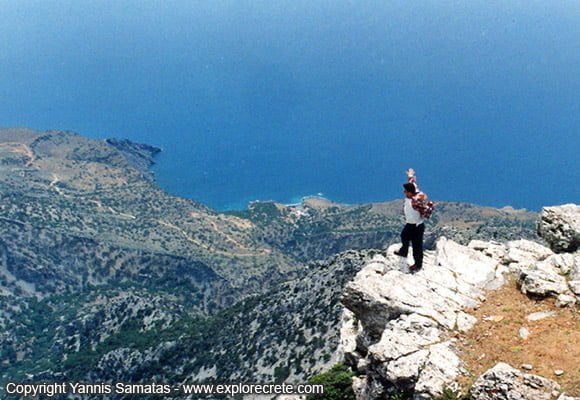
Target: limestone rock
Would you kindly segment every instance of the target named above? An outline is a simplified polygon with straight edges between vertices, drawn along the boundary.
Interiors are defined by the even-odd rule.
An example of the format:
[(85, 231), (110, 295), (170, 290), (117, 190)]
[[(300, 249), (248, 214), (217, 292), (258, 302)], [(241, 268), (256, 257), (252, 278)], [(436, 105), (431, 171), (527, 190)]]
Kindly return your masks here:
[[(360, 323), (356, 339), (356, 351), (346, 352), (345, 358), (357, 359), (356, 364), (364, 365), (365, 378), (357, 378), (356, 385), (357, 398), (368, 400), (381, 398), (379, 387), (387, 394), (396, 388), (402, 388), (415, 392), (418, 397), (427, 399), (441, 394), (444, 388), (453, 382), (461, 372), (461, 363), (454, 351), (450, 341), (441, 343), (443, 332), (455, 329), (467, 330), (476, 322), (475, 318), (463, 312), (464, 308), (477, 306), (483, 295), (483, 288), (499, 287), (504, 281), (503, 273), (498, 274), (499, 261), (476, 250), (440, 237), (434, 251), (425, 251), (424, 268), (415, 274), (406, 274), (406, 261), (391, 253), (397, 246), (388, 249), (385, 260), (374, 260), (362, 269), (346, 287), (342, 295), (341, 301)], [(354, 333), (351, 326), (344, 339)]]
[(464, 333), (468, 331), (474, 326), (477, 321), (477, 318), (464, 312), (459, 312), (457, 318), (457, 330), (460, 332)]
[(511, 241), (507, 243), (507, 252), (505, 256), (505, 262), (507, 263), (516, 262), (525, 265), (533, 265), (540, 261), (543, 261), (554, 254), (552, 250), (535, 242), (522, 239), (520, 240)]
[[(343, 322), (342, 340), (345, 356), (360, 373), (353, 386), (358, 400), (377, 400), (386, 398), (400, 389), (411, 392), (416, 400), (430, 399), (441, 395), (444, 388), (455, 383), (464, 368), (454, 349), (453, 340), (441, 342), (453, 329), (464, 333), (478, 321), (464, 311), (468, 308), (476, 308), (485, 298), (485, 290), (499, 288), (505, 283), (507, 274), (515, 270), (522, 292), (536, 296), (558, 296), (558, 304), (565, 305), (574, 304), (580, 297), (574, 297), (572, 293), (580, 294), (580, 253), (556, 253), (550, 248), (528, 240), (514, 240), (505, 244), (475, 240), (464, 246), (442, 237), (437, 240), (433, 250), (425, 251), (423, 269), (413, 274), (409, 274), (407, 260), (392, 254), (400, 245), (396, 244), (389, 247), (385, 257), (376, 257), (358, 273), (342, 292), (341, 302), (353, 314)], [(478, 379), (471, 392), (473, 400), (547, 400), (558, 395), (559, 386), (550, 380), (522, 372), (500, 362)], [(535, 313), (528, 316), (529, 322), (549, 317), (556, 313)], [(525, 340), (531, 334), (526, 327), (520, 327), (520, 336)], [(492, 316), (486, 319), (498, 323), (502, 317)], [(522, 363), (522, 369), (533, 369), (531, 365)]]
[(573, 293), (580, 296), (580, 252), (574, 253), (575, 259), (574, 265), (569, 274), (569, 286)]
[(530, 295), (543, 297), (550, 296), (556, 296), (568, 292), (568, 285), (564, 277), (556, 273), (552, 273), (542, 270), (529, 268), (525, 268), (520, 272), (518, 280), (522, 293)]
[(536, 321), (550, 317), (552, 317), (556, 316), (556, 313), (554, 312), (538, 312), (530, 314), (526, 317), (528, 321)]
[(526, 400), (548, 400), (552, 399), (552, 393), (560, 389), (558, 384), (545, 378), (535, 375), (523, 373), (505, 363), (499, 363), (478, 378), (470, 390), (471, 400), (513, 400), (517, 399)]
[(576, 397), (570, 396), (563, 392), (557, 400), (580, 400), (580, 397)]
[(364, 376), (353, 377), (353, 390), (355, 394), (355, 398), (358, 400), (379, 400), (385, 398), (385, 390), (382, 384), (371, 376), (362, 375)]
[(390, 382), (397, 383), (401, 381), (409, 381), (418, 377), (420, 372), (427, 360), (430, 354), (429, 350), (420, 350), (388, 363), (386, 370), (386, 377)]
[(485, 321), (492, 322), (501, 322), (504, 318), (503, 316), (499, 316), (495, 315), (493, 316), (486, 316), (482, 319)]
[(362, 269), (346, 287), (342, 295), (341, 300), (344, 305), (356, 315), (368, 335), (375, 338), (380, 337), (388, 321), (395, 318), (404, 313), (409, 313), (410, 308), (402, 304), (393, 301), (385, 294), (395, 285), (391, 283), (404, 275), (396, 271), (388, 271), (394, 274), (385, 279), (383, 276), (385, 266), (381, 263), (371, 263)]
[[(541, 253), (542, 246), (534, 244), (533, 249), (536, 255), (531, 257), (529, 252), (526, 256), (512, 258), (510, 266), (511, 270), (517, 272), (518, 280), (522, 293), (538, 297), (552, 296), (556, 297), (563, 294), (569, 295), (578, 289), (576, 279), (580, 280), (580, 254), (576, 253), (572, 254), (553, 254), (541, 260), (548, 252)], [(521, 250), (523, 241), (519, 241), (519, 247), (516, 247)], [(569, 277), (570, 281), (568, 283), (566, 277)], [(517, 262), (512, 262), (516, 259), (520, 260)], [(517, 253), (521, 256), (523, 253)]]
[(576, 299), (575, 297), (563, 294), (560, 294), (557, 299), (556, 304), (559, 307), (563, 307), (572, 306), (576, 303)]
[(528, 329), (525, 327), (521, 327), (519, 330), (519, 336), (524, 340), (525, 340), (529, 337), (530, 333)]
[(493, 241), (472, 240), (468, 245), (468, 247), (481, 252), (487, 256), (492, 258), (503, 262), (507, 250), (506, 245)]
[(354, 376), (353, 379), (353, 383), (352, 385), (355, 396), (357, 400), (367, 399), (371, 397), (367, 394), (368, 387), (367, 382), (368, 384), (368, 380), (367, 376), (363, 375), (361, 376)]
[(537, 231), (539, 235), (547, 241), (554, 252), (575, 252), (580, 246), (580, 206), (573, 204), (567, 204), (565, 205), (542, 208), (537, 226)]
[(579, 267), (576, 265), (580, 263), (580, 255), (573, 254), (569, 253), (565, 253), (561, 254), (555, 254), (549, 257), (545, 260), (538, 264), (539, 269), (551, 271), (559, 273), (563, 275), (574, 273)]
[(366, 374), (368, 371), (369, 362), (368, 359), (364, 358), (361, 357), (357, 362), (356, 367), (357, 372), (362, 374)]
[(353, 353), (356, 349), (356, 337), (358, 329), (358, 322), (355, 317), (353, 313), (348, 309), (344, 309), (341, 320), (340, 337), (339, 344), (337, 350), (337, 358), (340, 360), (344, 359), (344, 355)]
[(580, 280), (572, 280), (568, 282), (570, 289), (575, 295), (580, 296)]
[(437, 247), (436, 258), (438, 265), (448, 269), (455, 274), (465, 283), (479, 287), (488, 288), (496, 288), (502, 285), (504, 280), (498, 279), (495, 275), (498, 261), (485, 256), (479, 252), (468, 248), (445, 238), (441, 238), (437, 243)]
[(372, 360), (376, 362), (383, 362), (393, 360), (415, 352), (427, 345), (433, 344), (439, 341), (441, 333), (434, 320), (417, 314), (404, 315), (388, 324), (383, 333), (380, 341), (369, 348), (369, 355)]
[(415, 386), (415, 392), (427, 399), (441, 395), (444, 388), (456, 379), (461, 373), (460, 369), (461, 365), (461, 361), (452, 349), (450, 341), (431, 346), (429, 356)]

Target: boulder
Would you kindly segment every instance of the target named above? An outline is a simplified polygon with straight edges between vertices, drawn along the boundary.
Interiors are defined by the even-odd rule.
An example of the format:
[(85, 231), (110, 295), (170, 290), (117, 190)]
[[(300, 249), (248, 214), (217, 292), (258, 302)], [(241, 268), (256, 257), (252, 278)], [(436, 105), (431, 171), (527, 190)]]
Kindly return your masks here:
[(529, 338), (530, 334), (529, 330), (525, 327), (521, 327), (519, 330), (519, 335), (521, 339), (526, 340)]
[[(436, 254), (436, 259), (437, 265), (450, 271), (455, 274), (457, 279), (472, 286), (471, 289), (480, 288), (494, 289), (500, 286), (504, 283), (503, 279), (496, 277), (495, 273), (499, 261), (486, 256), (480, 252), (461, 245), (451, 240), (442, 237), (437, 243)], [(478, 290), (471, 293), (479, 292)]]
[(508, 242), (506, 253), (504, 257), (504, 262), (509, 264), (514, 262), (524, 266), (530, 266), (546, 259), (554, 254), (552, 250), (538, 243), (523, 239)]
[(505, 259), (509, 264), (509, 269), (516, 274), (522, 293), (535, 297), (560, 296), (568, 296), (580, 290), (580, 253), (573, 253), (553, 254), (551, 250), (538, 244), (523, 240), (508, 242), (508, 250)]
[(576, 299), (575, 297), (563, 294), (560, 294), (556, 300), (556, 304), (558, 307), (562, 307), (573, 306), (576, 304)]
[(552, 312), (536, 312), (528, 315), (526, 318), (529, 321), (536, 321), (551, 317), (555, 317), (557, 315), (556, 313), (551, 311)]
[(533, 268), (525, 268), (520, 271), (518, 282), (522, 293), (534, 296), (542, 297), (551, 296), (557, 296), (568, 292), (568, 285), (564, 277), (556, 273), (551, 273), (544, 270)]
[(554, 391), (559, 391), (560, 387), (557, 383), (542, 377), (535, 375), (524, 373), (504, 363), (499, 363), (486, 372), (476, 380), (470, 391), (471, 400), (551, 400)]
[(574, 254), (566, 253), (561, 254), (554, 254), (538, 264), (539, 269), (551, 271), (565, 275), (572, 274), (580, 268), (577, 264), (580, 264), (580, 256)]
[(461, 373), (461, 361), (452, 349), (452, 344), (448, 341), (431, 346), (428, 358), (423, 368), (420, 372), (418, 380), (415, 386), (416, 398), (430, 399), (436, 396), (442, 395), (444, 389), (450, 384), (455, 381)]
[(537, 226), (537, 233), (548, 242), (552, 250), (557, 253), (566, 252), (575, 252), (580, 246), (580, 206), (573, 204), (567, 204), (565, 205), (542, 208)]

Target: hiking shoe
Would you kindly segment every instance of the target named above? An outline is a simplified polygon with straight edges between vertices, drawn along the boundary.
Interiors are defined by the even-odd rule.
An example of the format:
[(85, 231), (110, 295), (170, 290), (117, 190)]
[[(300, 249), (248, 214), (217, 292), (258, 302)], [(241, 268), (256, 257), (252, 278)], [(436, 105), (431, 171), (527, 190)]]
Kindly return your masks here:
[(409, 265), (409, 270), (411, 273), (415, 273), (419, 271), (420, 269), (421, 271), (421, 267), (416, 267), (416, 265), (414, 264), (410, 266)]
[(407, 257), (407, 255), (400, 252), (400, 250), (396, 250), (395, 249), (394, 254), (401, 257)]

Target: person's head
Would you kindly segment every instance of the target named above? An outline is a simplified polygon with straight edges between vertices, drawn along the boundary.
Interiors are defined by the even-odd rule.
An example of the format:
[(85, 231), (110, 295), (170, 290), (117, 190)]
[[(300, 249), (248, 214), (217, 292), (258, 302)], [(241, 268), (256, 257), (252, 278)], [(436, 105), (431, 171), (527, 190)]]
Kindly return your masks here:
[(403, 184), (404, 192), (405, 196), (408, 198), (412, 198), (416, 193), (416, 189), (414, 184), (410, 183), (405, 183), (407, 184)]

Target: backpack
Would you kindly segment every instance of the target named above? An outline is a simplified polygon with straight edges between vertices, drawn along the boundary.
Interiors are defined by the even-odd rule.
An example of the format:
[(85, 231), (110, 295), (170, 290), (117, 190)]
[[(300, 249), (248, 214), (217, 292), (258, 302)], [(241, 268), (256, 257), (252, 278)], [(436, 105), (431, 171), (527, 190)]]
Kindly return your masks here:
[(435, 208), (435, 202), (428, 200), (428, 196), (421, 192), (422, 196), (417, 195), (413, 197), (412, 202), (412, 207), (419, 212), (421, 216), (425, 219), (429, 219), (431, 216)]

